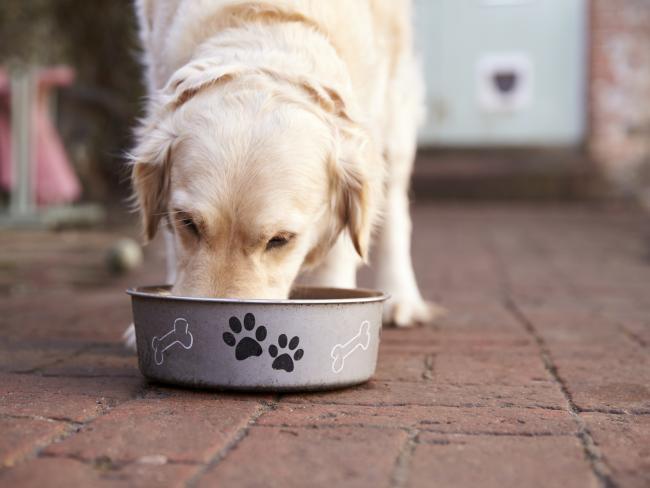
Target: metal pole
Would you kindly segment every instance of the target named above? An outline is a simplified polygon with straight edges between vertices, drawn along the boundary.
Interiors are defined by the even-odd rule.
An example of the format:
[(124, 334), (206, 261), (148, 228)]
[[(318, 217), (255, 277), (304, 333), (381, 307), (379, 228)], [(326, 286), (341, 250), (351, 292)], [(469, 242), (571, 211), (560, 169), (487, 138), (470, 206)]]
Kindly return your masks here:
[(9, 212), (12, 217), (24, 217), (33, 214), (35, 210), (33, 176), (34, 178), (34, 166), (32, 156), (32, 107), (34, 95), (33, 91), (34, 87), (32, 73), (29, 68), (19, 68), (11, 72), (10, 88), (11, 106), (11, 146), (13, 177), (13, 187), (11, 191)]

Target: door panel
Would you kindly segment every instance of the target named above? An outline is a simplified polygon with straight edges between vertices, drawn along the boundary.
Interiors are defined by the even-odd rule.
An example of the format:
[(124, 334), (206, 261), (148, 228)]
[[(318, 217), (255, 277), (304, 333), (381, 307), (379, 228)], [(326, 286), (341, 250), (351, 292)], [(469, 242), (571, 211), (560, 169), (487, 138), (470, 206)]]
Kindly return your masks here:
[(420, 145), (458, 145), (462, 146), (503, 145), (568, 145), (580, 143), (585, 132), (586, 0), (415, 0), (416, 37), (427, 85), (427, 121), (420, 134)]

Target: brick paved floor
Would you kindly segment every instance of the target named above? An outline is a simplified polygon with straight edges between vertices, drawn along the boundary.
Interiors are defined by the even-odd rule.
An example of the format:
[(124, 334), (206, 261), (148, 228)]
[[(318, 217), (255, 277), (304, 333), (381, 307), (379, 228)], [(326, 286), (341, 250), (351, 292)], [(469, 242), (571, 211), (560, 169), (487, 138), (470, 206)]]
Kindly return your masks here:
[(414, 255), (424, 294), (448, 307), (450, 315), (434, 326), (384, 331), (377, 376), (366, 385), (337, 392), (282, 395), (255, 395), (187, 391), (147, 383), (139, 374), (134, 357), (123, 350), (118, 339), (131, 314), (124, 287), (163, 279), (159, 248), (150, 248), (145, 269), (115, 279), (103, 268), (103, 252), (115, 236), (112, 232), (0, 233), (0, 289), (2, 293), (0, 359), (0, 485), (5, 486), (339, 486), (382, 487), (507, 486), (650, 487), (650, 249), (646, 240), (650, 222), (637, 211), (626, 208), (570, 206), (522, 207), (423, 204), (414, 208), (416, 225)]

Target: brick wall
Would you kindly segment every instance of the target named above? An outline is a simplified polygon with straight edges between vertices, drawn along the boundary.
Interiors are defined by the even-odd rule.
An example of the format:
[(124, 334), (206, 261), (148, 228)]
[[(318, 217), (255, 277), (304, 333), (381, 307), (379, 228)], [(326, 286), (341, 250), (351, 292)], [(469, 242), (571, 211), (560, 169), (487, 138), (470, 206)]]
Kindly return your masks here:
[(591, 154), (606, 175), (627, 193), (636, 192), (641, 188), (650, 186), (650, 0), (591, 0), (591, 39), (590, 134), (588, 143)]

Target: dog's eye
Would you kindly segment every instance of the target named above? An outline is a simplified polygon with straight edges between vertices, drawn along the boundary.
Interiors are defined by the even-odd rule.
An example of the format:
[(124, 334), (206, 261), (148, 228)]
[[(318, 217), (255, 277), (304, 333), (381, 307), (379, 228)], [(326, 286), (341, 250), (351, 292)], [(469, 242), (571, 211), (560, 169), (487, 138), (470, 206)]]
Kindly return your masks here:
[(285, 246), (294, 236), (288, 233), (286, 234), (279, 234), (273, 237), (267, 242), (266, 247), (266, 251), (273, 249)]
[(184, 213), (179, 213), (177, 216), (177, 220), (179, 227), (187, 231), (196, 237), (200, 237), (200, 232), (198, 227), (191, 215)]

